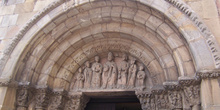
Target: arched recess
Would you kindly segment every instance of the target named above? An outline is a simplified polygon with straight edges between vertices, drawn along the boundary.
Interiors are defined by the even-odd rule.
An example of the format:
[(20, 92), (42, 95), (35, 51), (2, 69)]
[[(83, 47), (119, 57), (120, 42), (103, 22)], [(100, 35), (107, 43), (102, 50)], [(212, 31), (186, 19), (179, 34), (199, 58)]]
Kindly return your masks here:
[[(18, 43), (8, 59), (1, 75), (2, 77), (15, 79), (20, 84), (36, 86), (36, 88), (48, 88), (55, 90), (69, 91), (72, 79), (79, 67), (81, 67), (88, 60), (92, 61), (95, 55), (106, 57), (106, 54), (102, 55), (102, 52), (106, 53), (110, 51), (117, 53), (118, 52), (125, 53), (136, 58), (144, 65), (147, 70), (148, 82), (152, 86), (149, 86), (149, 91), (153, 93), (153, 89), (159, 86), (163, 86), (164, 82), (178, 82), (178, 77), (188, 77), (193, 78), (197, 70), (209, 68), (215, 69), (215, 63), (210, 52), (203, 36), (197, 28), (187, 16), (171, 5), (163, 0), (145, 1), (127, 1), (113, 0), (111, 1), (99, 0), (97, 1), (69, 1), (65, 2), (46, 14), (30, 28)], [(69, 71), (66, 77), (65, 75), (65, 71)], [(202, 53), (207, 52), (206, 55)], [(63, 9), (66, 5), (67, 8)]]

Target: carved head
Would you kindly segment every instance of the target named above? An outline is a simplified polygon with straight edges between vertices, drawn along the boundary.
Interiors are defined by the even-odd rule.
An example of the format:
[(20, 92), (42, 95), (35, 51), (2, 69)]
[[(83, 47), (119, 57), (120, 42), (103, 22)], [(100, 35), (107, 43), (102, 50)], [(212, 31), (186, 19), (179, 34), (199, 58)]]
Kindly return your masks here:
[(99, 62), (99, 56), (95, 56), (95, 62)]
[(136, 58), (131, 58), (131, 62), (130, 60), (131, 64), (135, 64), (136, 60)]
[(88, 61), (86, 61), (85, 65), (86, 67), (90, 67), (90, 62)]
[(112, 52), (109, 52), (108, 55), (108, 61), (112, 61), (114, 57)]
[(80, 73), (82, 73), (82, 68), (79, 68), (78, 71)]
[(122, 59), (122, 60), (127, 61), (128, 58), (126, 54), (124, 53), (123, 52)]
[(139, 71), (143, 71), (144, 67), (142, 64), (139, 66)]

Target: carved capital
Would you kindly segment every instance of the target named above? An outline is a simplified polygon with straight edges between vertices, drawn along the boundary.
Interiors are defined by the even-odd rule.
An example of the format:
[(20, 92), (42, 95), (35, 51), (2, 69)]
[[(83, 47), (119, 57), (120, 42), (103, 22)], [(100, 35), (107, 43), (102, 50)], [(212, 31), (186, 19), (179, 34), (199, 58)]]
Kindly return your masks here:
[(183, 106), (182, 97), (181, 91), (169, 91), (168, 94), (168, 96), (170, 104), (170, 109), (182, 109)]
[(155, 99), (153, 94), (147, 92), (143, 92), (139, 93), (141, 92), (137, 93), (136, 91), (136, 94), (140, 102), (141, 106), (143, 110), (155, 110), (156, 108)]
[(52, 94), (51, 101), (48, 108), (50, 110), (63, 110), (64, 108), (65, 103), (67, 98), (67, 92), (65, 91), (52, 91)]
[(65, 110), (85, 110), (83, 109), (87, 106), (86, 105), (89, 101), (90, 100), (89, 97), (88, 97), (81, 93), (70, 93), (68, 97), (69, 99), (65, 106)]
[(184, 86), (183, 92), (184, 91), (185, 100), (186, 102), (185, 103), (189, 105), (191, 107), (196, 105), (200, 105), (201, 104), (200, 99), (200, 85), (192, 85), (188, 86)]
[(38, 109), (45, 109), (49, 103), (49, 92), (50, 92), (48, 88), (39, 88), (35, 91), (37, 91), (36, 95), (35, 99), (36, 97), (35, 101), (36, 99), (36, 103), (35, 108)]
[(179, 80), (179, 84), (183, 87), (184, 86), (196, 85), (200, 84), (201, 80), (199, 77), (192, 78), (190, 77), (179, 77), (178, 80)]
[(166, 90), (180, 90), (181, 88), (181, 87), (178, 82), (164, 82), (163, 85)]
[(16, 103), (18, 107), (27, 107), (28, 97), (28, 86), (19, 86), (17, 90), (17, 98)]

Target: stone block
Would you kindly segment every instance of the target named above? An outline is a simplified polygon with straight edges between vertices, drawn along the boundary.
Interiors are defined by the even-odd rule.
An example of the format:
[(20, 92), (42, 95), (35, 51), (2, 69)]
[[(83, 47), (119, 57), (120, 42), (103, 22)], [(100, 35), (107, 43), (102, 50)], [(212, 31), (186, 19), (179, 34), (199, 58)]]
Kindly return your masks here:
[(87, 12), (87, 11), (92, 9), (92, 8), (91, 4), (87, 3), (89, 4), (83, 4), (80, 6), (76, 7), (76, 8), (80, 13)]
[(13, 38), (15, 36), (15, 32), (16, 33), (20, 30), (20, 26), (10, 26), (9, 28), (8, 26), (7, 33), (4, 38)]
[(53, 19), (54, 18), (62, 14), (63, 14), (64, 10), (64, 7), (61, 5), (57, 7), (49, 12), (48, 15), (51, 16), (49, 17)]
[(134, 19), (135, 21), (140, 23), (145, 24), (145, 23), (150, 16), (151, 15), (143, 11), (139, 10), (138, 10), (135, 16), (134, 15)]
[(163, 44), (161, 45), (155, 45), (155, 51), (157, 55), (158, 53), (158, 56), (162, 56), (168, 54), (169, 53), (168, 46)]
[(51, 36), (55, 39), (59, 37), (69, 29), (64, 25), (66, 24), (63, 23), (57, 26), (57, 27), (52, 30)]
[[(18, 15), (17, 23), (15, 24), (19, 25), (23, 25), (26, 24), (28, 20), (32, 18), (35, 14), (37, 12), (32, 12), (28, 13), (22, 13)], [(24, 16), (25, 16), (25, 17), (24, 18)]]
[(51, 21), (51, 17), (50, 19), (49, 15), (46, 15), (42, 18), (36, 23), (39, 28), (41, 28), (45, 26), (45, 25)]
[(184, 45), (183, 42), (183, 40), (178, 36), (176, 36), (178, 35), (174, 33), (172, 34), (168, 37), (166, 41), (168, 45), (169, 45), (171, 49), (175, 49), (179, 47)]
[(175, 63), (173, 58), (171, 54), (167, 54), (167, 55), (162, 56), (162, 58), (161, 58), (164, 64), (165, 64), (165, 68), (169, 68), (175, 66)]
[(57, 61), (59, 58), (63, 53), (61, 50), (57, 49), (55, 49), (51, 54), (49, 58), (50, 59), (54, 61)]
[(124, 1), (116, 0), (112, 0), (111, 2), (113, 6), (125, 6), (125, 2)]
[(7, 29), (9, 29), (7, 27), (3, 27), (1, 28), (0, 29), (0, 40), (1, 40), (5, 37), (7, 33)]
[(17, 14), (24, 13), (32, 12), (34, 7), (34, 3), (30, 2), (22, 4), (17, 4), (14, 12), (15, 13)]
[(59, 65), (63, 65), (63, 64), (68, 57), (63, 53), (62, 54), (59, 58), (60, 59), (57, 59), (56, 63)]
[(74, 9), (70, 10), (67, 14), (68, 17), (73, 17), (79, 13), (79, 12), (75, 7)]
[(78, 24), (79, 26), (79, 18), (78, 20), (76, 16), (75, 16), (73, 17), (72, 17), (66, 20), (65, 23), (66, 27), (68, 28), (72, 28), (77, 26)]
[(35, 3), (34, 10), (32, 11), (37, 11), (41, 10), (47, 6), (51, 3), (53, 2), (50, 0), (45, 0), (43, 1), (38, 1)]
[(120, 30), (121, 32), (130, 33), (132, 32), (135, 26), (131, 24), (126, 23), (122, 23), (121, 26)]
[(67, 19), (67, 15), (65, 14), (61, 15), (59, 17), (55, 18), (54, 23), (58, 25), (59, 24), (63, 22), (63, 21)]
[(8, 6), (1, 6), (0, 9), (0, 15), (6, 15), (13, 14), (16, 6), (15, 5), (12, 5)]
[(69, 48), (68, 47), (64, 53), (66, 56), (70, 56), (75, 50), (71, 45)]
[(2, 22), (0, 26), (3, 27), (15, 25), (17, 21), (18, 15), (19, 14), (16, 14), (12, 15), (7, 15), (3, 17)]
[(151, 29), (155, 31), (156, 31), (156, 29), (164, 22), (162, 21), (158, 18), (154, 16), (151, 15), (147, 21), (145, 25)]
[(46, 75), (50, 75), (52, 68), (53, 70), (53, 64), (54, 66), (55, 62), (51, 60), (47, 60), (44, 65), (41, 71), (41, 73)]
[(107, 30), (110, 31), (114, 31), (112, 32), (119, 30), (120, 30), (120, 24), (119, 23), (115, 23), (111, 22), (113, 23), (108, 23), (107, 26)]
[(178, 50), (178, 52), (181, 57), (183, 61), (187, 61), (191, 60), (191, 56), (190, 56), (189, 52), (185, 46), (183, 46), (176, 49), (177, 52)]
[(147, 67), (149, 71), (151, 76), (153, 76), (160, 73), (163, 73), (163, 68), (162, 70), (161, 66), (157, 60), (154, 60), (150, 62), (148, 66), (147, 64)]
[(164, 23), (162, 24), (158, 27), (156, 32), (165, 40), (167, 40), (168, 36), (172, 34), (173, 33), (175, 32), (169, 27), (170, 26), (165, 23)]
[(195, 76), (195, 70), (194, 65), (192, 61), (186, 61), (188, 62), (184, 62), (185, 72), (185, 73), (187, 76), (191, 76), (191, 77)]
[(93, 8), (102, 7), (106, 6), (108, 4), (104, 1), (98, 1), (96, 2), (95, 0), (94, 2), (90, 2), (90, 3)]
[(179, 76), (178, 71), (176, 67), (176, 66), (172, 67), (165, 69), (167, 70), (167, 74), (164, 76), (167, 76), (167, 81), (177, 81)]
[(47, 34), (56, 27), (56, 24), (52, 22), (50, 23), (45, 27), (44, 28), (43, 30), (45, 34)]

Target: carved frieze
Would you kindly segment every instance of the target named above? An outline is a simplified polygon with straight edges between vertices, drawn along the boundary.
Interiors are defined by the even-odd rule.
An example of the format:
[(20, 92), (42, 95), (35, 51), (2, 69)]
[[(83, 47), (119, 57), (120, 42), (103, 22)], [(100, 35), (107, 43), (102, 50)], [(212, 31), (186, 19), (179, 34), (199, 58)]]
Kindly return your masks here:
[(27, 107), (28, 97), (28, 88), (25, 86), (20, 86), (17, 90), (17, 106), (20, 107)]
[(145, 89), (145, 80), (147, 76), (147, 74), (145, 70), (145, 66), (141, 63), (136, 60), (135, 58), (130, 56), (128, 60), (128, 58), (127, 54), (123, 53), (122, 53), (121, 57), (116, 56), (117, 60), (117, 63), (115, 60), (115, 55), (111, 52), (109, 52), (107, 56), (106, 62), (104, 62), (100, 63), (100, 58), (99, 56), (95, 56), (94, 60), (95, 60), (92, 64), (88, 61), (85, 62), (85, 65), (80, 67), (75, 75), (75, 76), (72, 81), (72, 85), (71, 89), (75, 91), (81, 91), (91, 89), (128, 89), (137, 90), (135, 89), (141, 90)]

